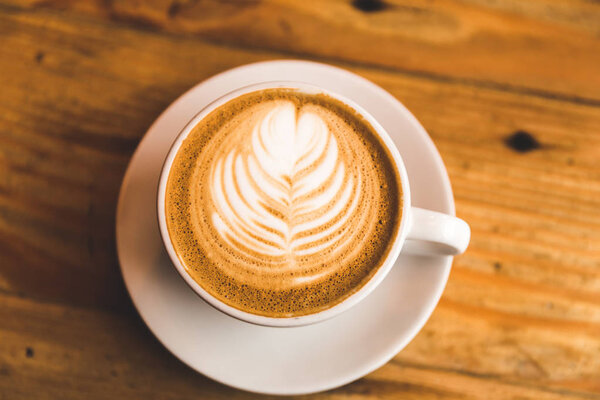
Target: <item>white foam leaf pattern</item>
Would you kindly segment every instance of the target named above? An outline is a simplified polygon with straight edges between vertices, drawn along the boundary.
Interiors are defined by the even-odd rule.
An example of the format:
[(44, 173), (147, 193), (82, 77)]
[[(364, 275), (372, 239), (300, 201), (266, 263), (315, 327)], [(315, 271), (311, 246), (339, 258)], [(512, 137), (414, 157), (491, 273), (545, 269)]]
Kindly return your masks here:
[(242, 140), (216, 161), (211, 176), (211, 191), (215, 211), (212, 216), (212, 223), (224, 241), (249, 258), (282, 257), (288, 264), (297, 258), (336, 248), (344, 243), (347, 235), (346, 223), (358, 205), (362, 178), (354, 170), (352, 174), (339, 156), (338, 142), (323, 119), (315, 113), (298, 111), (292, 102), (274, 105), (253, 128), (250, 135)]

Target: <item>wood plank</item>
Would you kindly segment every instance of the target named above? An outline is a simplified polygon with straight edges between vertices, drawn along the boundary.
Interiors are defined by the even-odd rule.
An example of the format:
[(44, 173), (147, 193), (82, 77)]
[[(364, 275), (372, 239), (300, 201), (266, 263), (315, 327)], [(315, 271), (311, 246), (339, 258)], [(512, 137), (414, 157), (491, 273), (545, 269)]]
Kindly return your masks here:
[[(413, 0), (375, 1), (306, 1), (284, 0), (224, 2), (214, 0), (198, 2), (171, 0), (156, 0), (140, 2), (121, 0), (114, 1), (30, 0), (25, 2), (4, 0), (5, 4), (16, 4), (38, 10), (57, 10), (120, 23), (148, 30), (200, 37), (216, 43), (280, 51), (284, 57), (316, 57), (333, 62), (350, 62), (383, 67), (440, 80), (455, 80), (465, 83), (491, 86), (504, 90), (562, 97), (595, 104), (600, 103), (600, 40), (600, 4), (583, 0), (538, 0), (527, 2), (482, 0), (425, 2)], [(372, 4), (361, 9), (360, 4)]]
[[(118, 187), (129, 157), (152, 120), (181, 92), (203, 79), (232, 66), (282, 56), (277, 52), (238, 48), (206, 42), (203, 38), (133, 28), (128, 24), (73, 16), (69, 13), (13, 9), (0, 15), (3, 42), (0, 53), (0, 217), (0, 398), (156, 397), (161, 398), (254, 398), (204, 379), (174, 360), (154, 339), (135, 315), (123, 288), (114, 251), (114, 216)], [(363, 380), (332, 392), (307, 398), (339, 399), (420, 398), (532, 398), (600, 398), (600, 215), (600, 168), (600, 108), (591, 104), (522, 93), (365, 66), (349, 68), (383, 86), (408, 106), (431, 134), (446, 163), (456, 195), (458, 214), (470, 223), (474, 232), (468, 253), (456, 259), (448, 287), (435, 314), (414, 341), (388, 365)], [(514, 132), (528, 132), (541, 146), (523, 154), (505, 143)]]
[[(156, 341), (137, 317), (69, 306), (41, 303), (0, 293), (0, 382), (0, 394), (12, 399), (91, 399), (144, 397), (166, 399), (253, 399), (255, 395), (228, 388), (199, 375), (179, 362)], [(514, 341), (510, 342), (495, 335), (490, 335), (488, 341), (471, 341), (464, 337), (468, 330), (477, 327), (489, 334), (494, 323), (472, 313), (455, 312), (451, 307), (441, 306), (425, 331), (395, 360), (365, 378), (336, 390), (313, 396), (297, 396), (298, 399), (399, 399), (436, 399), (441, 397), (462, 399), (479, 398), (483, 392), (488, 399), (520, 398), (525, 399), (592, 399), (600, 397), (580, 391), (538, 384), (534, 387), (521, 379), (502, 374), (468, 373), (458, 364), (448, 367), (438, 355), (459, 352), (460, 347), (466, 346), (474, 355), (484, 352), (486, 357), (499, 358), (510, 355), (513, 363), (525, 376), (535, 377), (540, 373), (533, 354), (536, 348), (531, 344), (527, 347), (514, 331)], [(444, 348), (454, 344), (452, 349)]]

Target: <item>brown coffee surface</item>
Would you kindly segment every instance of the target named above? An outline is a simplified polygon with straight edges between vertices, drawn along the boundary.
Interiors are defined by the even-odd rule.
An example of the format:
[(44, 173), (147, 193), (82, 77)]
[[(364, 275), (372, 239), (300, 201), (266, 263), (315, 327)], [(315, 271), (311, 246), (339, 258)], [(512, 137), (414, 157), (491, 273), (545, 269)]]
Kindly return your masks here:
[(301, 316), (325, 310), (341, 302), (364, 286), (382, 265), (398, 232), (401, 217), (402, 197), (398, 175), (391, 156), (370, 124), (343, 102), (323, 94), (308, 94), (292, 89), (268, 89), (247, 94), (232, 100), (211, 112), (194, 127), (176, 154), (168, 179), (165, 202), (167, 226), (175, 250), (189, 275), (206, 291), (224, 303), (246, 312), (271, 317)]

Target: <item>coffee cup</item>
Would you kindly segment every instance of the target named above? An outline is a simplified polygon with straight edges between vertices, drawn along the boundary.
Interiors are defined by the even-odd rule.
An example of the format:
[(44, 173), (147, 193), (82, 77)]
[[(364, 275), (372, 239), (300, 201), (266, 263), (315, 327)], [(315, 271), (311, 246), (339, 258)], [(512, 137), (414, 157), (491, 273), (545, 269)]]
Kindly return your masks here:
[[(167, 252), (176, 270), (195, 293), (216, 309), (230, 316), (246, 322), (260, 325), (278, 327), (292, 327), (316, 323), (336, 316), (354, 306), (371, 293), (383, 280), (394, 265), (406, 241), (410, 240), (410, 252), (428, 256), (452, 256), (464, 252), (470, 239), (470, 228), (466, 222), (453, 216), (433, 211), (411, 206), (410, 195), (410, 185), (404, 164), (398, 150), (384, 128), (365, 110), (353, 101), (324, 89), (303, 83), (302, 82), (266, 82), (241, 88), (216, 99), (197, 114), (180, 132), (168, 153), (161, 172), (158, 190), (157, 207), (160, 232)], [(200, 235), (187, 225), (182, 225), (175, 229), (173, 221), (181, 217), (168, 214), (174, 203), (169, 195), (178, 190), (173, 171), (183, 170), (178, 166), (183, 165), (181, 153), (183, 145), (185, 151), (195, 145), (189, 142), (197, 136), (204, 140), (198, 140), (199, 146), (206, 146), (208, 135), (198, 136), (197, 127), (203, 124), (212, 124), (222, 130), (231, 122), (223, 123), (214, 115), (230, 118), (231, 110), (245, 110), (251, 106), (255, 107), (241, 120), (235, 120), (236, 126), (257, 118), (260, 113), (255, 108), (262, 112), (262, 104), (267, 104), (264, 120), (248, 125), (248, 132), (238, 137), (225, 147), (213, 147), (217, 149), (239, 148), (238, 142), (255, 140), (248, 145), (256, 144), (257, 152), (264, 152), (272, 148), (278, 161), (284, 161), (296, 157), (293, 153), (298, 147), (309, 149), (319, 148), (321, 153), (312, 158), (322, 160), (316, 169), (323, 170), (328, 168), (332, 171), (328, 182), (332, 182), (342, 175), (339, 191), (335, 201), (339, 203), (344, 193), (352, 192), (356, 201), (347, 200), (342, 206), (348, 211), (345, 215), (351, 215), (350, 221), (358, 221), (369, 227), (372, 236), (366, 238), (372, 241), (359, 241), (363, 238), (352, 239), (351, 230), (340, 227), (338, 235), (346, 235), (350, 241), (346, 240), (348, 249), (342, 254), (353, 254), (345, 264), (344, 257), (336, 255), (336, 243), (342, 243), (341, 239), (331, 234), (331, 243), (322, 243), (323, 239), (314, 240), (315, 251), (310, 255), (312, 264), (321, 257), (323, 261), (322, 270), (331, 265), (338, 266), (343, 276), (348, 271), (353, 271), (358, 268), (348, 268), (349, 265), (362, 265), (358, 260), (362, 260), (362, 253), (369, 253), (372, 247), (382, 247), (375, 252), (380, 257), (363, 280), (349, 290), (338, 300), (320, 305), (320, 309), (310, 310), (303, 314), (301, 307), (288, 315), (278, 311), (278, 314), (269, 310), (275, 310), (272, 293), (285, 293), (285, 299), (291, 298), (289, 294), (294, 292), (294, 296), (302, 298), (302, 290), (306, 289), (306, 294), (313, 293), (308, 291), (307, 283), (309, 278), (320, 282), (321, 286), (314, 285), (309, 289), (314, 290), (324, 287), (328, 290), (337, 289), (335, 280), (340, 274), (333, 270), (329, 279), (330, 284), (317, 274), (307, 277), (303, 271), (310, 271), (314, 272), (315, 268), (308, 268), (305, 263), (299, 273), (287, 264), (278, 261), (282, 270), (291, 270), (290, 275), (298, 274), (292, 281), (288, 276), (284, 282), (300, 282), (298, 288), (277, 291), (281, 283), (274, 278), (259, 280), (260, 285), (276, 284), (273, 289), (267, 288), (257, 293), (269, 293), (272, 297), (252, 295), (250, 301), (255, 309), (246, 308), (243, 302), (234, 303), (230, 299), (254, 284), (261, 272), (256, 270), (256, 265), (261, 265), (261, 257), (271, 258), (273, 252), (259, 251), (258, 249), (265, 249), (272, 244), (267, 241), (257, 242), (256, 236), (259, 228), (268, 233), (275, 230), (276, 225), (268, 226), (268, 221), (257, 221), (258, 216), (251, 221), (257, 226), (256, 232), (252, 231), (255, 225), (249, 224), (231, 228), (232, 220), (227, 218), (239, 218), (235, 209), (235, 204), (239, 203), (241, 207), (247, 207), (247, 199), (243, 199), (245, 193), (256, 198), (256, 192), (264, 196), (269, 190), (261, 191), (260, 181), (257, 188), (240, 181), (230, 181), (222, 177), (228, 170), (230, 174), (241, 174), (239, 165), (231, 161), (234, 153), (223, 151), (223, 157), (217, 154), (205, 151), (203, 166), (211, 166), (214, 162), (214, 167), (204, 167), (203, 172), (212, 168), (211, 180), (198, 181), (205, 188), (212, 185), (224, 187), (214, 195), (218, 206), (211, 213), (206, 212), (207, 218), (197, 220), (193, 225), (201, 231)], [(384, 155), (390, 167), (386, 168), (394, 178), (381, 178), (383, 183), (368, 190), (378, 193), (383, 192), (382, 197), (390, 190), (384, 179), (388, 179), (391, 188), (396, 186), (398, 201), (394, 203), (387, 201), (377, 203), (375, 210), (369, 208), (369, 203), (360, 212), (356, 211), (361, 206), (355, 204), (368, 202), (370, 197), (365, 196), (365, 188), (381, 175), (365, 175), (368, 179), (361, 180), (361, 169), (351, 164), (364, 162), (368, 169), (368, 156), (353, 160), (349, 156), (344, 157), (343, 137), (337, 139), (337, 148), (331, 144), (335, 139), (335, 135), (324, 136), (312, 135), (312, 131), (323, 132), (323, 126), (332, 126), (339, 116), (365, 127), (382, 149), (378, 152)], [(224, 274), (225, 278), (213, 274), (199, 279), (194, 271), (202, 268), (202, 262), (198, 262), (193, 269), (188, 266), (190, 257), (183, 257), (195, 250), (195, 246), (199, 247), (197, 260), (206, 260), (207, 264), (218, 264), (224, 260), (232, 266), (229, 272), (239, 278), (232, 283), (227, 281), (227, 270)], [(212, 256), (222, 250), (223, 246), (232, 248), (223, 254), (233, 254), (240, 251), (248, 253), (247, 258), (234, 257), (226, 260), (223, 255), (215, 259), (219, 262), (210, 261)], [(278, 131), (285, 132), (295, 128), (295, 141), (292, 146), (282, 146)], [(320, 116), (318, 109), (306, 111), (302, 108), (307, 99), (317, 104), (326, 103), (326, 109)], [(307, 245), (306, 239), (299, 238), (296, 242), (297, 254), (305, 254)], [(280, 165), (274, 165), (271, 156), (265, 163), (266, 167), (257, 169), (264, 173), (265, 169), (269, 171), (277, 169)], [(216, 282), (223, 286), (227, 284), (231, 288), (217, 293), (207, 284)], [(194, 246), (183, 247), (176, 243), (189, 243), (185, 239), (187, 234), (195, 235)], [(393, 203), (398, 210), (382, 215), (380, 208)], [(385, 237), (378, 233), (378, 224), (390, 227), (385, 231), (390, 233)], [(268, 176), (265, 181), (273, 188), (282, 183)], [(249, 163), (248, 177), (253, 174), (256, 161)], [(189, 173), (181, 176), (188, 177), (199, 172), (189, 166)], [(200, 230), (205, 225), (214, 224), (218, 229)], [(295, 108), (289, 105), (295, 99), (302, 99)], [(277, 217), (281, 214), (265, 206), (266, 210)], [(287, 151), (292, 148), (291, 155), (275, 154), (279, 151)], [(228, 190), (235, 194), (235, 198), (225, 199)], [(295, 125), (289, 122), (289, 115), (296, 115)], [(378, 216), (389, 215), (393, 217), (370, 221)], [(262, 153), (252, 155), (260, 164)], [(291, 179), (289, 172), (282, 180), (283, 184)], [(272, 137), (278, 142), (273, 144), (265, 143)], [(256, 308), (264, 298), (265, 308)], [(183, 193), (189, 198), (190, 191), (184, 187)], [(239, 260), (240, 266), (239, 270), (234, 268), (236, 260)], [(353, 168), (360, 172), (353, 175), (349, 172)], [(268, 273), (272, 275), (273, 266), (269, 266)], [(277, 260), (281, 260), (283, 256), (277, 253)], [(337, 163), (329, 161), (337, 156)], [(294, 258), (293, 265), (301, 263)], [(189, 210), (180, 215), (190, 215)], [(238, 150), (242, 153), (246, 154), (247, 150)], [(298, 156), (298, 160), (304, 160), (303, 156)], [(273, 98), (286, 100), (278, 102)], [(370, 154), (364, 151), (356, 154)], [(343, 191), (342, 187), (352, 187)], [(240, 235), (240, 240), (236, 240), (236, 235)], [(249, 279), (248, 283), (244, 284), (244, 279)], [(328, 227), (327, 222), (320, 226)], [(349, 154), (355, 154), (352, 148)], [(305, 172), (298, 172), (299, 177)], [(347, 136), (353, 134), (348, 130)], [(326, 143), (319, 147), (318, 143)], [(263, 214), (264, 219), (269, 215)], [(202, 195), (196, 196), (203, 199)], [(273, 225), (278, 221), (273, 220)], [(380, 242), (385, 242), (383, 247)], [(194, 152), (194, 158), (198, 155)], [(257, 186), (256, 181), (252, 185)], [(177, 240), (173, 239), (177, 234)], [(231, 189), (232, 185), (237, 187)]]

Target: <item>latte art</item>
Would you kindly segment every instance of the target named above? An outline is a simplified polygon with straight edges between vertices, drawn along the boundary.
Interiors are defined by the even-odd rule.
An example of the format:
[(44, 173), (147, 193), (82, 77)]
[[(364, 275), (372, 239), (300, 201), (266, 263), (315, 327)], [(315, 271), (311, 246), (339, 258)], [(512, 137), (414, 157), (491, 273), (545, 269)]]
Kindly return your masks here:
[(286, 89), (278, 89), (252, 93), (233, 100), (206, 116), (188, 136), (178, 152), (167, 185), (167, 223), (172, 242), (189, 274), (207, 291), (225, 303), (248, 312), (275, 317), (303, 315), (331, 307), (361, 288), (380, 266), (397, 231), (401, 201), (396, 176), (388, 155), (369, 125), (342, 103), (324, 95), (309, 95)]
[(361, 180), (360, 171), (349, 169), (339, 155), (337, 140), (319, 115), (309, 112), (298, 113), (292, 101), (275, 105), (258, 121), (245, 141), (235, 143), (230, 151), (219, 156), (211, 177), (211, 192), (215, 210), (212, 215), (212, 221), (219, 234), (234, 249), (260, 265), (266, 260), (279, 267), (274, 271), (268, 266), (262, 273), (296, 272), (289, 281), (303, 283), (318, 278), (329, 272), (326, 268), (304, 272), (302, 257), (322, 253), (327, 254), (320, 261), (329, 265), (329, 258), (336, 258), (353, 240), (347, 233), (349, 219), (360, 221), (367, 213), (358, 216)]

